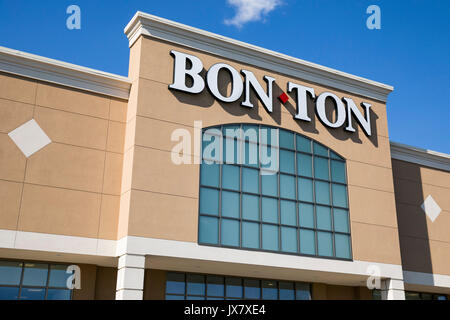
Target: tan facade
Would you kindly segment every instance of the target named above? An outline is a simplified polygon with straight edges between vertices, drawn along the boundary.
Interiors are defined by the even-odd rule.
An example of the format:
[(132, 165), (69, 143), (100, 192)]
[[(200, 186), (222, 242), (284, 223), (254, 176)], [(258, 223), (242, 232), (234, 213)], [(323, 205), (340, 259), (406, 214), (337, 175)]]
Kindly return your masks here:
[[(450, 275), (450, 236), (448, 229), (450, 222), (450, 173), (420, 165), (397, 160), (393, 160), (393, 172), (396, 191), (396, 201), (402, 257), (402, 263), (404, 270), (416, 272)], [(435, 221), (432, 221), (424, 215), (420, 206), (430, 194), (439, 205), (442, 211)]]
[[(129, 78), (120, 78), (34, 57), (18, 58), (9, 52), (1, 53), (0, 59), (18, 59), (16, 72), (0, 69), (0, 258), (18, 261), (60, 262), (80, 265), (82, 275), (82, 290), (73, 290), (73, 299), (164, 299), (167, 271), (304, 282), (311, 283), (311, 299), (372, 299), (372, 292), (366, 286), (370, 268), (379, 267), (383, 293), (390, 299), (404, 297), (404, 290), (450, 294), (450, 169), (450, 157), (404, 148), (394, 149), (389, 139), (386, 100), (389, 89), (373, 82), (299, 61), (294, 62), (259, 48), (253, 64), (239, 56), (245, 44), (222, 40), (234, 50), (230, 56), (218, 54), (214, 44), (201, 40), (189, 44), (179, 39), (178, 27), (201, 38), (215, 36), (138, 14), (127, 28), (130, 41)], [(178, 165), (171, 160), (174, 155), (172, 133), (183, 128), (194, 138), (196, 120), (204, 128), (217, 125), (251, 123), (286, 129), (305, 136), (326, 146), (343, 157), (346, 163), (352, 253), (349, 261), (204, 246), (199, 245), (199, 183), (200, 167), (193, 145), (188, 153), (194, 163)], [(238, 70), (251, 70), (262, 85), (264, 76), (273, 77), (273, 112), (269, 113), (255, 95), (251, 98), (254, 108), (241, 107), (243, 97), (232, 103), (219, 102), (207, 89), (196, 95), (168, 89), (174, 74), (174, 60), (171, 49), (198, 57), (204, 65), (203, 75), (215, 63), (225, 63)], [(314, 110), (314, 100), (308, 99), (308, 113), (312, 122), (295, 120), (296, 94), (289, 94), (289, 101), (283, 105), (277, 98), (286, 88), (289, 81), (313, 88), (317, 97), (324, 91), (352, 99), (362, 112), (361, 102), (372, 104), (370, 115), (372, 135), (368, 137), (355, 122), (356, 132), (329, 128), (320, 121)], [(33, 118), (52, 142), (28, 157), (15, 144), (8, 134)], [(70, 69), (73, 75), (58, 82), (44, 76), (31, 75), (21, 69), (21, 58), (52, 68)], [(149, 19), (167, 29), (167, 39), (152, 30), (135, 34), (133, 24), (140, 19)], [(430, 194), (443, 211), (434, 223), (427, 217), (420, 206)], [(314, 72), (308, 70), (304, 78), (294, 73), (309, 67), (331, 79), (313, 81)], [(279, 58), (279, 64), (295, 63), (291, 69), (264, 67), (264, 62)], [(221, 75), (218, 86), (225, 92), (231, 92), (230, 78)], [(330, 117), (335, 118), (332, 104), (327, 104)]]
[[(138, 92), (135, 96), (131, 94), (129, 104), (136, 104), (136, 115), (130, 116), (136, 127), (134, 141), (132, 178), (130, 185), (131, 190), (130, 211), (128, 221), (128, 235), (197, 242), (198, 183), (199, 165), (175, 165), (171, 160), (171, 150), (175, 144), (171, 139), (171, 133), (178, 128), (188, 129), (194, 137), (194, 121), (201, 120), (204, 127), (230, 123), (254, 123), (270, 125), (298, 132), (326, 145), (347, 159), (351, 226), (353, 236), (354, 259), (394, 264), (400, 264), (398, 234), (386, 113), (386, 107), (383, 103), (353, 95), (264, 70), (154, 39), (142, 37), (131, 48), (131, 57), (141, 57), (130, 61), (130, 76)], [(348, 133), (341, 129), (334, 130), (326, 127), (310, 112), (314, 120), (302, 129), (303, 124), (294, 119), (295, 107), (289, 103), (285, 107), (275, 99), (273, 113), (269, 114), (259, 101), (255, 101), (255, 107), (251, 109), (242, 108), (239, 100), (235, 103), (221, 104), (206, 90), (198, 95), (169, 91), (168, 86), (172, 83), (173, 71), (173, 58), (170, 54), (171, 49), (194, 55), (202, 59), (205, 70), (215, 63), (224, 62), (239, 70), (244, 69), (251, 70), (260, 80), (265, 75), (275, 77), (279, 88), (274, 89), (274, 98), (286, 90), (287, 80), (313, 87), (317, 95), (327, 90), (339, 96), (349, 96), (356, 102), (368, 101), (373, 104), (373, 123), (374, 133), (370, 140), (363, 132)], [(229, 79), (222, 79), (221, 88), (229, 84)], [(390, 239), (387, 244), (383, 239)]]
[[(0, 111), (2, 120), (0, 138), (0, 181), (2, 209), (0, 223), (0, 229), (116, 240), (120, 198), (121, 174), (123, 159), (126, 101), (14, 76), (0, 74)], [(40, 152), (26, 158), (7, 135), (10, 131), (34, 118), (53, 142)]]

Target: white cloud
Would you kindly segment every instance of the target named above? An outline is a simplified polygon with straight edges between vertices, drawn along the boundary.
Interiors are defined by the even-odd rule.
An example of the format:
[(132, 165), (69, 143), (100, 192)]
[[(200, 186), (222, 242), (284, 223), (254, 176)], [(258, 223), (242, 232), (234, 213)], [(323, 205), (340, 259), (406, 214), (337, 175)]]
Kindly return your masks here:
[(234, 25), (238, 27), (242, 27), (242, 25), (248, 22), (261, 20), (263, 17), (272, 11), (281, 4), (281, 0), (227, 0), (228, 4), (235, 6), (237, 11), (235, 16), (231, 19), (227, 19), (223, 22), (228, 25)]

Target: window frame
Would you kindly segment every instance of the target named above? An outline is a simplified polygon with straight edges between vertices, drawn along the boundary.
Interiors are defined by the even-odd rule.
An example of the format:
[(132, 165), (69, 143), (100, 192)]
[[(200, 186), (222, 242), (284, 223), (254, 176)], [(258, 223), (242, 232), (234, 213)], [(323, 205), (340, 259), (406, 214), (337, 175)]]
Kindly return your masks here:
[[(269, 299), (263, 299), (263, 281), (276, 282), (277, 298), (272, 300), (280, 300), (280, 283), (288, 283), (293, 285), (294, 300), (293, 298), (292, 301), (299, 301), (304, 299), (297, 299), (297, 284), (302, 285), (307, 285), (309, 288), (309, 300), (312, 300), (313, 294), (313, 288), (312, 283), (299, 281), (283, 280), (278, 280), (262, 278), (257, 278), (241, 276), (199, 273), (176, 271), (166, 271), (164, 294), (164, 299), (167, 300), (167, 296), (181, 297), (185, 300), (191, 300), (187, 298), (190, 297), (204, 298), (200, 300), (254, 300), (254, 298), (245, 298), (245, 282), (246, 280), (258, 282), (259, 296), (260, 298), (256, 300), (271, 300)], [(171, 293), (167, 293), (167, 282), (169, 273), (183, 275), (184, 283), (184, 294)], [(203, 276), (204, 295), (194, 294), (188, 294), (188, 276)], [(208, 296), (208, 277), (221, 277), (223, 280), (223, 296), (212, 295)], [(226, 291), (227, 279), (237, 279), (240, 281), (241, 293), (241, 298), (235, 297), (228, 297)]]
[[(49, 286), (50, 283), (51, 267), (55, 265), (69, 266), (70, 264), (58, 262), (39, 261), (25, 260), (16, 260), (0, 258), (0, 262), (13, 262), (22, 264), (21, 269), (20, 281), (18, 285), (8, 285), (0, 284), (0, 287), (17, 288), (19, 289), (18, 296), (17, 300), (25, 300), (21, 298), (22, 288), (39, 289), (45, 289), (45, 294), (43, 300), (47, 300), (48, 296), (48, 290), (66, 290), (70, 291), (70, 299), (68, 300), (73, 300), (73, 296), (74, 290), (66, 287), (59, 287)], [(23, 283), (26, 264), (43, 264), (47, 265), (47, 277), (46, 281), (45, 286), (28, 285), (24, 285)]]
[[(248, 123), (229, 123), (202, 128), (201, 141), (201, 164), (199, 165), (198, 188), (199, 195), (198, 200), (198, 221), (197, 244), (206, 246), (282, 254), (346, 261), (353, 261), (352, 235), (349, 203), (348, 180), (348, 169), (346, 159), (332, 149), (317, 141), (300, 133), (271, 125)], [(243, 168), (270, 171), (262, 166), (260, 162), (261, 156), (260, 146), (270, 147), (272, 143), (261, 143), (261, 128), (272, 130), (277, 129), (292, 134), (293, 142), (293, 149), (282, 147), (280, 141), (276, 146), (279, 156), (281, 150), (294, 152), (294, 173), (282, 172), (280, 166), (281, 161), (278, 156), (278, 171), (275, 173), (277, 181), (277, 196), (262, 194), (262, 175), (258, 173), (258, 193), (243, 191)], [(207, 129), (218, 129), (222, 134), (221, 163), (206, 159), (219, 166), (219, 176), (218, 187), (202, 185), (201, 181), (202, 175), (202, 165), (204, 161), (203, 152), (203, 136)], [(239, 221), (239, 246), (221, 245), (221, 222), (223, 218)], [(211, 189), (219, 192), (219, 212), (215, 215), (200, 212), (200, 189)], [(218, 235), (217, 244), (200, 242), (200, 220), (202, 216), (217, 218)], [(222, 216), (222, 194), (223, 191), (239, 193), (239, 218)], [(244, 247), (242, 241), (242, 229), (243, 222), (259, 223), (259, 248)], [(242, 212), (242, 199), (244, 194), (259, 197), (259, 221), (244, 219)], [(238, 159), (238, 163), (227, 163), (224, 157), (226, 140), (230, 138), (225, 135), (224, 130), (228, 127), (232, 129), (241, 129), (239, 138), (233, 137), (233, 143), (238, 143), (235, 149), (239, 152), (233, 157)], [(262, 242), (262, 228), (263, 224), (275, 225), (278, 229), (278, 250), (263, 249)], [(262, 197), (276, 199), (278, 207), (278, 223), (266, 222), (262, 221)], [(239, 169), (239, 190), (223, 188), (222, 178), (223, 170), (223, 165), (234, 166)], [(282, 251), (281, 228), (296, 228), (297, 244), (297, 252)], [(296, 226), (281, 224), (281, 201), (295, 201)], [(315, 254), (300, 253), (300, 229), (314, 231), (314, 238)], [(300, 203), (313, 205), (314, 228), (300, 226), (299, 207)], [(321, 231), (330, 233), (332, 238), (332, 256), (321, 256), (318, 252), (318, 235)], [(331, 230), (317, 229), (317, 206), (325, 206), (330, 208), (331, 214)], [(281, 197), (280, 185), (281, 175), (293, 177), (295, 182), (295, 199)], [(349, 246), (349, 258), (336, 257), (336, 234), (348, 236)], [(334, 225), (334, 208), (347, 211), (347, 218), (348, 232), (336, 231)], [(299, 199), (299, 190), (298, 182), (300, 178), (310, 180), (312, 184), (312, 202)], [(316, 203), (316, 181), (328, 183), (329, 195), (329, 204)], [(347, 207), (336, 206), (333, 202), (333, 193), (332, 189), (334, 184), (344, 186), (346, 190), (346, 201)], [(338, 161), (344, 163), (345, 173), (345, 183), (333, 181), (331, 166), (332, 161)], [(315, 177), (315, 157), (326, 159), (328, 163), (328, 180)], [(311, 156), (311, 176), (300, 175), (297, 158), (298, 154)], [(256, 144), (258, 152), (258, 165), (245, 164), (247, 154), (245, 150), (246, 143)], [(249, 127), (258, 128), (258, 134), (257, 141), (251, 141), (241, 135)], [(297, 135), (309, 141), (311, 152), (301, 151), (297, 145)], [(328, 156), (315, 154), (315, 145), (322, 149), (326, 148)], [(271, 138), (269, 132), (267, 139)], [(338, 157), (333, 157), (333, 153)]]

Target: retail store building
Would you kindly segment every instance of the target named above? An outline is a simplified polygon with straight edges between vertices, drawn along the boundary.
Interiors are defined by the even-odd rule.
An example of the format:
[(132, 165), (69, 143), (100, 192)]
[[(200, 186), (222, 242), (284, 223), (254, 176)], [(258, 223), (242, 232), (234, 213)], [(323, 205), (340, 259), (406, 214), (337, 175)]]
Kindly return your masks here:
[[(392, 87), (150, 15), (138, 12), (125, 29), (130, 48), (129, 74), (126, 78), (5, 48), (0, 48), (0, 298), (13, 299), (244, 299), (406, 299), (445, 299), (450, 293), (450, 155), (398, 144), (389, 140), (387, 116), (390, 107), (385, 104)], [(81, 279), (81, 288), (66, 289), (69, 265)], [(367, 278), (380, 279), (380, 290), (369, 290)]]

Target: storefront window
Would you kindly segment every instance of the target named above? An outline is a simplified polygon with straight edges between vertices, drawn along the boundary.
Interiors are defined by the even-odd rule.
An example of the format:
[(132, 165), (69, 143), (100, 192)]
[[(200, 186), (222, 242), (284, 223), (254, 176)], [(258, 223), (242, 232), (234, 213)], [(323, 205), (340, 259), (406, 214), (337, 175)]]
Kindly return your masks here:
[(305, 283), (269, 280), (264, 280), (213, 275), (189, 274), (174, 272), (168, 272), (166, 280), (166, 300), (232, 300), (247, 299), (288, 300), (311, 300), (311, 295), (310, 284)]
[(414, 292), (406, 291), (405, 294), (405, 299), (408, 300), (447, 300), (447, 296), (443, 294), (423, 293), (418, 292)]
[(199, 201), (199, 244), (333, 258), (352, 259), (347, 188), (346, 163), (344, 159), (328, 148), (304, 136), (286, 130), (254, 125), (224, 125), (203, 130)]
[(66, 273), (67, 265), (48, 264), (27, 262), (5, 261), (0, 261), (0, 300), (70, 300), (72, 295), (72, 290), (67, 288), (67, 280), (72, 274)]

